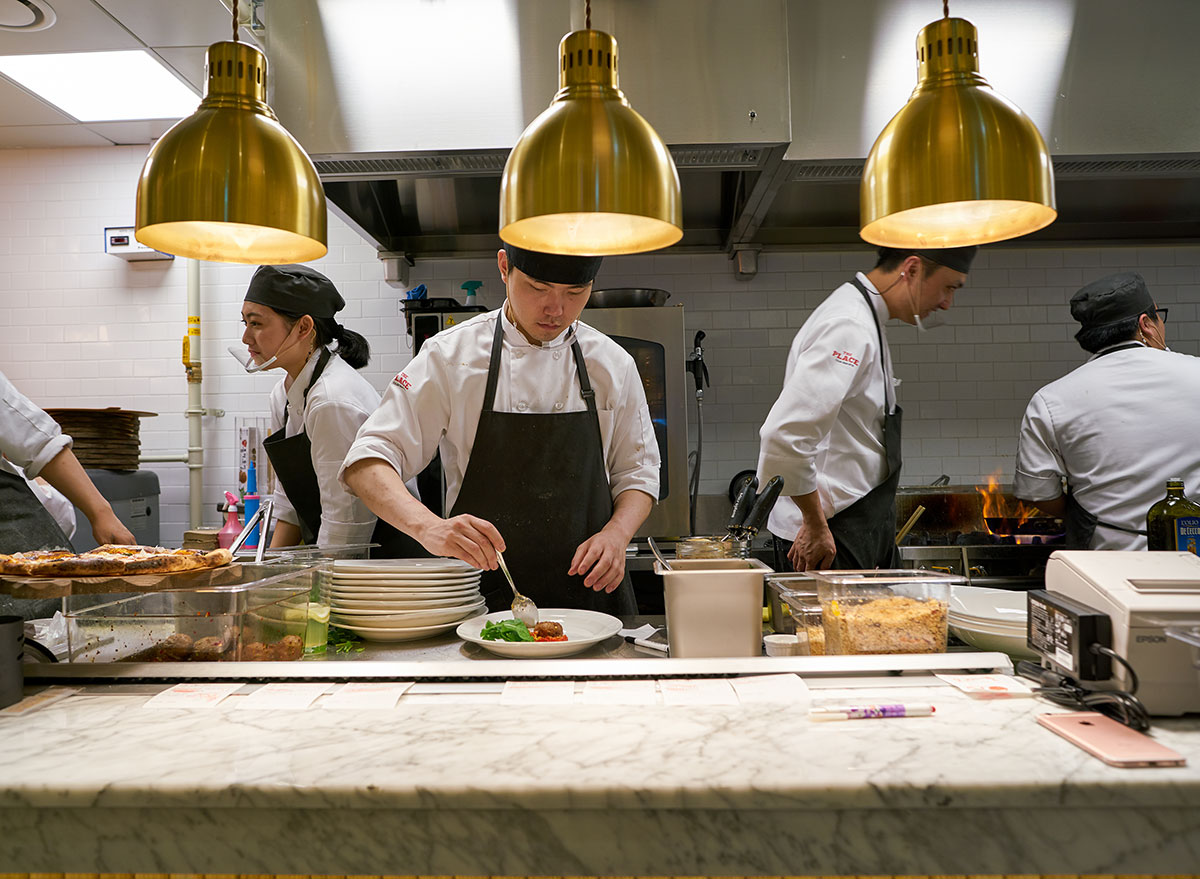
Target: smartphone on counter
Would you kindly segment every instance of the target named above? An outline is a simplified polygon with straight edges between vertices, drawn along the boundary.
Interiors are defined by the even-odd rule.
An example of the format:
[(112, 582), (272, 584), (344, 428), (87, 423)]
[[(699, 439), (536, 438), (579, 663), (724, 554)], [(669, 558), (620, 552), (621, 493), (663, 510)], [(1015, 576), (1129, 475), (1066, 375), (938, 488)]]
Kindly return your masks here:
[(1112, 766), (1125, 768), (1142, 767), (1170, 767), (1186, 765), (1186, 760), (1182, 755), (1149, 737), (1099, 712), (1074, 712), (1038, 715), (1037, 722)]

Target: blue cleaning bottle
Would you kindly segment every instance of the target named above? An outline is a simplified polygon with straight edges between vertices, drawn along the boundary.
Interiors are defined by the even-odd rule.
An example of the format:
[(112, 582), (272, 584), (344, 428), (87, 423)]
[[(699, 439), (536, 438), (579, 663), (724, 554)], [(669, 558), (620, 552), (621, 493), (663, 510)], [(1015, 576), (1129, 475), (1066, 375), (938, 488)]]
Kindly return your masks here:
[[(257, 488), (257, 476), (255, 464), (252, 458), (248, 466), (246, 494), (243, 499), (245, 521), (249, 521), (260, 508), (260, 498)], [(257, 523), (244, 542), (244, 547), (257, 547), (260, 539), (260, 527)]]

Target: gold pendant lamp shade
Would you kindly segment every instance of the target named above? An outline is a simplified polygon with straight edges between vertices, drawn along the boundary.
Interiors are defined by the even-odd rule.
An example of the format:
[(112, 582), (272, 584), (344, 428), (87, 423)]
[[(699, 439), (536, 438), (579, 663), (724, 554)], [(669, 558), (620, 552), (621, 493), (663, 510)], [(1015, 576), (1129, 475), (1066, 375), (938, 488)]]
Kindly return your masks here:
[(632, 108), (618, 86), (618, 55), (616, 39), (605, 32), (588, 29), (568, 33), (560, 43), (560, 87), (550, 106), (527, 127), (510, 153), (502, 177), (500, 203), (500, 236), (503, 241), (526, 249), (569, 255), (610, 255), (636, 253), (668, 247), (683, 237), (679, 175), (669, 151), (648, 122)]
[(1057, 217), (1051, 159), (1042, 136), (1030, 118), (1012, 103), (995, 93), (978, 71), (977, 29), (967, 20), (946, 17), (923, 28), (917, 40), (918, 83), (907, 104), (891, 119), (876, 141), (866, 161), (860, 191), (861, 237), (871, 244), (893, 247), (939, 248), (981, 244), (1018, 237), (1049, 225)]
[(325, 196), (315, 168), (302, 147), (279, 122), (266, 101), (266, 57), (255, 48), (242, 42), (222, 41), (208, 47), (205, 96), (195, 113), (170, 128), (149, 151), (137, 186), (135, 238), (147, 246), (179, 256), (203, 260), (252, 264), (279, 264), (311, 261), (327, 254), (327, 216)]

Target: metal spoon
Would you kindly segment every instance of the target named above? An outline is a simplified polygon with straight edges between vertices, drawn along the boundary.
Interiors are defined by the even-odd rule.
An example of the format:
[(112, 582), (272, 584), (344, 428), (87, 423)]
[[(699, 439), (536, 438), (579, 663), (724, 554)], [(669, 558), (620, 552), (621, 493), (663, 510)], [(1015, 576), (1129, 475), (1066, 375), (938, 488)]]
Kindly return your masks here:
[(501, 552), (497, 550), (497, 557), (499, 565), (515, 596), (511, 606), (511, 610), (515, 618), (521, 621), (530, 629), (538, 624), (538, 609), (535, 603), (517, 590), (505, 562)]
[(653, 537), (647, 537), (648, 544), (656, 558), (665, 570), (673, 570), (671, 566), (662, 554), (657, 545)]

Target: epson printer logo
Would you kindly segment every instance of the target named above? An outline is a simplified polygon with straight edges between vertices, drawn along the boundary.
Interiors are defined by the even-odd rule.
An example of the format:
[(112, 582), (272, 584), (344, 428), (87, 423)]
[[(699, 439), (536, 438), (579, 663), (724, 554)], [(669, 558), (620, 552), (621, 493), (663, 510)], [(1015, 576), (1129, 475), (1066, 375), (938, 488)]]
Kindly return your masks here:
[(1166, 643), (1167, 639), (1166, 635), (1148, 635), (1138, 635), (1134, 638), (1136, 643), (1152, 643), (1156, 644), (1161, 643)]

